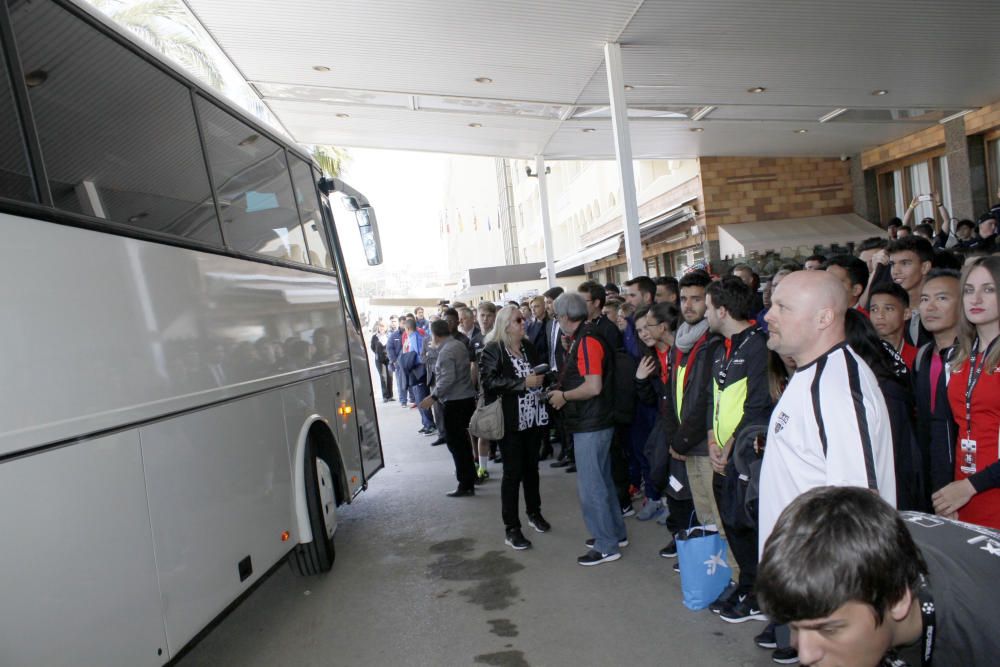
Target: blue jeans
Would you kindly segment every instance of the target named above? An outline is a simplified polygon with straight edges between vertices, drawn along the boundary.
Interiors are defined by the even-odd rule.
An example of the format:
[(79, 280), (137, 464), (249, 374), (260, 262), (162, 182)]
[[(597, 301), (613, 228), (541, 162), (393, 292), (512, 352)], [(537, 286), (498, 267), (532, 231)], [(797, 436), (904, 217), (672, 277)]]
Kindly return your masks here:
[(407, 396), (408, 390), (405, 373), (402, 369), (397, 366), (394, 372), (397, 385), (397, 396), (401, 405), (406, 405), (407, 401)]
[[(421, 384), (411, 385), (410, 388), (413, 394), (414, 401), (418, 404), (430, 394), (426, 385), (422, 383)], [(431, 410), (420, 408), (418, 411), (421, 417), (423, 428), (436, 428)]]
[(603, 554), (611, 554), (619, 552), (618, 541), (628, 537), (611, 472), (610, 450), (615, 428), (610, 427), (602, 430), (572, 434), (577, 470), (577, 480), (578, 494), (585, 525), (595, 540), (594, 549)]

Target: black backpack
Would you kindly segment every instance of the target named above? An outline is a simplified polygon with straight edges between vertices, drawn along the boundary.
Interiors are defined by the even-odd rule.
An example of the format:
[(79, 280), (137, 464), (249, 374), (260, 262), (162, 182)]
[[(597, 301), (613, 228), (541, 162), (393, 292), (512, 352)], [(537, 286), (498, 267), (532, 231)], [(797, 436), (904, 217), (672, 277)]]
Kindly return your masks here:
[(610, 361), (604, 382), (612, 385), (614, 393), (614, 420), (616, 424), (626, 425), (632, 423), (635, 413), (636, 399), (634, 383), (634, 378), (637, 368), (637, 362), (623, 349), (612, 349), (609, 342), (604, 338), (596, 328), (591, 326), (585, 333), (593, 337), (601, 343), (605, 352), (605, 358)]

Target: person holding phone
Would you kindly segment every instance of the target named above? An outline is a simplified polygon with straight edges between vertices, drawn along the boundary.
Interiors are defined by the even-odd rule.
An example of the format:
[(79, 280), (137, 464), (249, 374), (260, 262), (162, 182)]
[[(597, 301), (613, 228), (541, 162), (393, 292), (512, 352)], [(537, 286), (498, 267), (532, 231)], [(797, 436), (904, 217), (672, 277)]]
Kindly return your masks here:
[(497, 312), (495, 324), (486, 338), (480, 361), (480, 380), (486, 403), (501, 400), (504, 419), (504, 436), (499, 442), (503, 468), (501, 491), (502, 518), (505, 526), (505, 543), (516, 551), (531, 548), (531, 542), (524, 537), (519, 517), (519, 490), (523, 485), (525, 502), (529, 525), (540, 533), (548, 532), (551, 527), (541, 514), (538, 467), (542, 428), (549, 424), (549, 416), (542, 392), (546, 375), (532, 371), (543, 362), (535, 347), (526, 339), (524, 318), (518, 306), (508, 305)]

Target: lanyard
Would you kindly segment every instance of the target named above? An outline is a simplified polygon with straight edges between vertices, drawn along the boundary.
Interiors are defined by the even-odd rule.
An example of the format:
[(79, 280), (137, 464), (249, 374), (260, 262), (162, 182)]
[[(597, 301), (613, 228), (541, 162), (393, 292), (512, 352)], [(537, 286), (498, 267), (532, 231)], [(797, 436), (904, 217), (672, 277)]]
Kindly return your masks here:
[(736, 349), (729, 356), (723, 369), (717, 374), (717, 382), (720, 391), (724, 389), (729, 369), (734, 360), (749, 340), (753, 338), (757, 333), (760, 330), (754, 327), (751, 332), (744, 338)]
[(920, 605), (922, 624), (922, 642), (921, 663), (923, 667), (930, 667), (935, 641), (936, 612), (933, 597), (925, 575), (921, 574), (919, 578), (916, 594)]
[[(919, 603), (922, 624), (921, 645), (921, 667), (930, 667), (936, 636), (936, 615), (934, 601), (925, 575), (920, 574), (916, 589), (913, 591)], [(909, 663), (901, 659), (896, 649), (891, 649), (880, 663), (880, 667), (909, 667)]]
[(970, 369), (967, 381), (967, 386), (965, 394), (965, 415), (967, 439), (971, 440), (971, 433), (972, 399), (973, 393), (990, 352), (999, 337), (994, 339), (983, 353), (981, 363), (978, 359), (979, 338), (977, 336), (973, 343), (970, 353)]

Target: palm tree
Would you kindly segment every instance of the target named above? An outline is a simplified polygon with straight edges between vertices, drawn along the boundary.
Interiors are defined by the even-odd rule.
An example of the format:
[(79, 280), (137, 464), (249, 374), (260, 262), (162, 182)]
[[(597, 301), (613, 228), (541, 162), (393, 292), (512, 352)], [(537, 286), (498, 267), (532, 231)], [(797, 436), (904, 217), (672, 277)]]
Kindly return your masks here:
[(312, 155), (324, 173), (332, 177), (336, 177), (340, 175), (343, 169), (350, 160), (350, 155), (345, 149), (338, 147), (326, 145), (316, 145), (312, 147)]
[(184, 4), (178, 0), (140, 0), (136, 2), (124, 2), (120, 0), (89, 0), (100, 10), (117, 23), (135, 34), (160, 52), (172, 58), (207, 85), (219, 91), (224, 90), (224, 77), (212, 55), (201, 46), (195, 38), (192, 25), (193, 19)]

